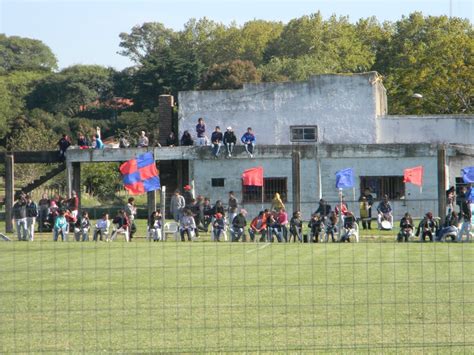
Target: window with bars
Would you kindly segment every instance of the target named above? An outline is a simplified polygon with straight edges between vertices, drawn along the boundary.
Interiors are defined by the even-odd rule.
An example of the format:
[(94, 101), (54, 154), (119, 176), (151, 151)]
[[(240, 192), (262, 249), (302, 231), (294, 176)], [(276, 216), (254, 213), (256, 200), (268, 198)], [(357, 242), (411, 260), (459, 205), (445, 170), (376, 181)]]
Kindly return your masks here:
[(290, 141), (293, 142), (316, 142), (317, 140), (317, 126), (292, 126), (290, 127), (291, 131)]
[(389, 199), (396, 200), (403, 199), (405, 195), (405, 185), (403, 181), (403, 176), (360, 176), (360, 184), (361, 194), (368, 187), (376, 199), (381, 199), (384, 195), (388, 195)]
[(214, 187), (224, 187), (225, 185), (225, 179), (223, 178), (212, 178), (211, 181), (211, 186)]
[[(264, 178), (264, 187), (263, 194), (264, 202), (271, 202), (275, 194), (275, 193), (279, 193), (282, 201), (287, 202), (287, 177), (271, 177), (269, 178)], [(262, 198), (262, 187), (256, 186), (246, 186), (242, 185), (242, 201), (249, 203), (256, 203), (261, 202)]]

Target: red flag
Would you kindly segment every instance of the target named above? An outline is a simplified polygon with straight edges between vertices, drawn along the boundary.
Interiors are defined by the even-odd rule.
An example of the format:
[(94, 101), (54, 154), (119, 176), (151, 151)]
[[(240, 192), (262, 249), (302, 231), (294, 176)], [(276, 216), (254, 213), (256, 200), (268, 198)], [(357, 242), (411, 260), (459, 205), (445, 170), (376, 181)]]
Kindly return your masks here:
[(244, 171), (242, 175), (243, 185), (246, 186), (263, 186), (263, 167), (257, 167), (249, 169), (248, 169)]
[(424, 172), (423, 166), (416, 166), (418, 167), (409, 168), (404, 170), (404, 182), (407, 183), (411, 183), (418, 186), (422, 186), (423, 184), (423, 170)]

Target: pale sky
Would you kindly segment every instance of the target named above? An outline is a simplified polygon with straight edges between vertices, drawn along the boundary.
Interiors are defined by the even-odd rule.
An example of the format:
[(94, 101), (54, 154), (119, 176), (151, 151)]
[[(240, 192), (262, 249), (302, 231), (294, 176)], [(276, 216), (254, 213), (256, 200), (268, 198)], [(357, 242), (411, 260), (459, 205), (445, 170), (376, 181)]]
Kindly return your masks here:
[(226, 24), (234, 21), (239, 24), (255, 19), (261, 19), (287, 22), (291, 19), (319, 11), (326, 18), (333, 14), (340, 15), (348, 15), (351, 21), (355, 22), (362, 17), (376, 16), (381, 22), (387, 20), (394, 21), (414, 11), (421, 11), (426, 15), (449, 15), (451, 6), (453, 16), (468, 18), (472, 24), (474, 15), (474, 0), (338, 0), (195, 0), (47, 0), (0, 0), (0, 33), (40, 39), (51, 48), (58, 59), (59, 67), (63, 68), (73, 64), (98, 64), (122, 69), (133, 64), (125, 57), (119, 55), (119, 32), (129, 32), (133, 26), (152, 21), (159, 22), (175, 30), (180, 30), (189, 19), (205, 17)]

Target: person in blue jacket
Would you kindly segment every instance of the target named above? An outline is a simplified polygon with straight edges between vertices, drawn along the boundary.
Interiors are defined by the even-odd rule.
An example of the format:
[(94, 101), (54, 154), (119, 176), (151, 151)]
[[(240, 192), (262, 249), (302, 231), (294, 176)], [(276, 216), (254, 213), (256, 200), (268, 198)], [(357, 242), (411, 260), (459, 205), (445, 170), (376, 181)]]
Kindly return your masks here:
[(256, 139), (251, 127), (248, 127), (246, 133), (242, 136), (241, 141), (244, 145), (247, 152), (250, 158), (253, 158), (254, 148), (256, 143)]

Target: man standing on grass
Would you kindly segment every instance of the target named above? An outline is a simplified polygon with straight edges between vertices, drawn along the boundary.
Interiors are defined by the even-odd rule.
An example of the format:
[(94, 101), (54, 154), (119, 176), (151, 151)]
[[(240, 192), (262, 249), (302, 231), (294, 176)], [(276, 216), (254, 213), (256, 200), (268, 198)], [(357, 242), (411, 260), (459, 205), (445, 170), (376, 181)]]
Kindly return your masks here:
[(129, 240), (131, 241), (136, 231), (135, 216), (136, 218), (137, 210), (135, 204), (135, 199), (132, 197), (130, 197), (126, 206), (125, 207), (125, 213), (128, 219), (129, 223)]
[(179, 189), (177, 189), (171, 198), (170, 205), (170, 211), (172, 215), (174, 220), (177, 222), (179, 222), (183, 213), (186, 204), (184, 198), (180, 193)]
[(27, 229), (26, 200), (24, 195), (25, 194), (21, 193), (17, 195), (17, 200), (13, 206), (12, 212), (14, 221), (16, 226), (17, 236), (19, 241), (25, 240), (26, 242), (28, 234)]
[(30, 195), (26, 195), (26, 215), (27, 229), (29, 240), (32, 241), (34, 240), (35, 225), (36, 219), (38, 216), (38, 209), (36, 204), (32, 199)]

